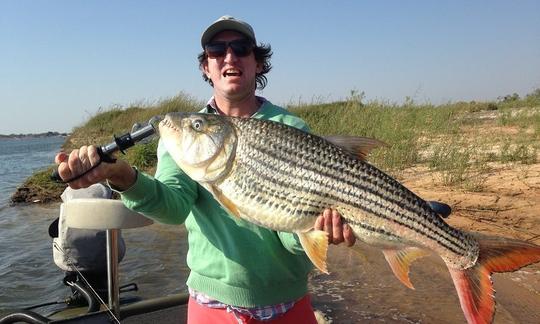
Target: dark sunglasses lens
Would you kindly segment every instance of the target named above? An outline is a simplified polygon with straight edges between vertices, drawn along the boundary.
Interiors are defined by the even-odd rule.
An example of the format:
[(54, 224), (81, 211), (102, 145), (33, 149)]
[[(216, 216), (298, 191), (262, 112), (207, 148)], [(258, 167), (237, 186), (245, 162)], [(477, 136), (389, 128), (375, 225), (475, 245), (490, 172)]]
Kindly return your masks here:
[(248, 56), (251, 52), (252, 48), (251, 43), (245, 41), (241, 41), (235, 42), (234, 41), (229, 44), (235, 55), (239, 57), (243, 57)]
[(225, 43), (211, 43), (206, 45), (206, 51), (208, 56), (211, 57), (219, 57), (224, 56), (227, 48), (227, 44)]
[(253, 46), (249, 41), (239, 40), (240, 41), (224, 42), (218, 42), (210, 43), (205, 46), (206, 51), (208, 56), (214, 58), (221, 57), (225, 55), (228, 47), (230, 47), (235, 55), (239, 57), (243, 57), (247, 56), (251, 53)]

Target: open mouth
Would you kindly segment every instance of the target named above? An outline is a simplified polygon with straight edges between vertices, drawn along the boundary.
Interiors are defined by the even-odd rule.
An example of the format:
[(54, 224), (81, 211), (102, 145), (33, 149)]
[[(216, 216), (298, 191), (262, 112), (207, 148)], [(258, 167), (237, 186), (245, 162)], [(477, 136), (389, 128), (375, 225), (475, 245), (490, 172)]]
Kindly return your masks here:
[(239, 70), (235, 69), (228, 69), (223, 72), (223, 77), (236, 76), (241, 76), (242, 74), (243, 73)]

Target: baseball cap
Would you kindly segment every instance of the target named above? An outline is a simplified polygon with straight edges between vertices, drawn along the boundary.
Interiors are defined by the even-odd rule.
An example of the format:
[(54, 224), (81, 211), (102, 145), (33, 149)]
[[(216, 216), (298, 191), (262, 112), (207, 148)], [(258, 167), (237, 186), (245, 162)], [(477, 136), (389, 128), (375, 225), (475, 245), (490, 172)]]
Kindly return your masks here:
[(201, 45), (204, 50), (204, 46), (217, 34), (221, 32), (226, 30), (230, 30), (238, 32), (244, 35), (256, 45), (256, 40), (254, 31), (252, 27), (247, 23), (243, 21), (227, 15), (221, 17), (210, 25), (203, 33), (201, 39)]

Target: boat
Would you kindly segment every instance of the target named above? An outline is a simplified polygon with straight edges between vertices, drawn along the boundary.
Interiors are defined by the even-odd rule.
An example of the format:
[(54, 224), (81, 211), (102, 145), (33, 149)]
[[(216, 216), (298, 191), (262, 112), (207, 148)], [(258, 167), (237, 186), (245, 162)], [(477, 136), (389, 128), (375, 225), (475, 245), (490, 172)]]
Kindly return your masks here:
[[(66, 201), (60, 205), (60, 223), (68, 228), (97, 230), (106, 232), (106, 288), (101, 290), (93, 285), (91, 279), (86, 277), (84, 273), (75, 267), (64, 279), (64, 283), (72, 289), (72, 296), (65, 300), (63, 305), (45, 314), (40, 313), (36, 310), (58, 302), (40, 304), (13, 311), (0, 318), (0, 324), (17, 323), (30, 323), (34, 324), (55, 323), (187, 323), (187, 305), (189, 297), (188, 292), (150, 299), (142, 299), (136, 296), (121, 297), (120, 295), (137, 290), (137, 285), (133, 283), (119, 287), (119, 250), (120, 230), (140, 227), (152, 224), (151, 220), (136, 212), (129, 210), (118, 200), (98, 198), (79, 198)], [(53, 243), (56, 250), (63, 252), (61, 245)]]

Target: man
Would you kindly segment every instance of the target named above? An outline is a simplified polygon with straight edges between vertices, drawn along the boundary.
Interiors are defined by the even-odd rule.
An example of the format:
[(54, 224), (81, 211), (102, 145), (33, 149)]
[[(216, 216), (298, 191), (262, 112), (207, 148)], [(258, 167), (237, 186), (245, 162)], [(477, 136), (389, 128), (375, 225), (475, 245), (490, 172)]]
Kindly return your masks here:
[[(312, 269), (311, 263), (303, 251), (296, 235), (290, 233), (276, 232), (229, 216), (210, 194), (181, 171), (160, 143), (158, 150), (158, 162), (155, 179), (132, 168), (127, 162), (119, 160), (115, 163), (103, 163), (80, 178), (69, 183), (72, 188), (81, 188), (106, 180), (113, 189), (119, 191), (126, 206), (164, 223), (185, 223), (188, 233), (189, 248), (187, 262), (191, 270), (187, 283), (191, 296), (188, 308), (188, 323), (256, 323), (263, 321), (273, 323), (316, 323), (307, 292), (307, 275)], [(242, 117), (269, 119), (307, 130), (305, 122), (265, 99), (254, 94), (258, 86), (261, 90), (266, 84), (266, 74), (271, 68), (269, 60), (272, 54), (269, 46), (257, 45), (254, 31), (248, 23), (225, 15), (209, 26), (202, 35), (201, 42), (203, 51), (199, 56), (199, 66), (205, 79), (213, 88), (213, 95), (203, 112)], [(83, 173), (99, 162), (99, 156), (94, 146), (84, 146), (68, 155), (60, 152), (56, 158), (60, 175), (64, 180)], [(342, 223), (340, 215), (336, 211), (325, 210), (313, 225), (317, 229), (324, 230), (329, 234), (329, 243), (353, 245), (356, 239), (350, 228)]]

